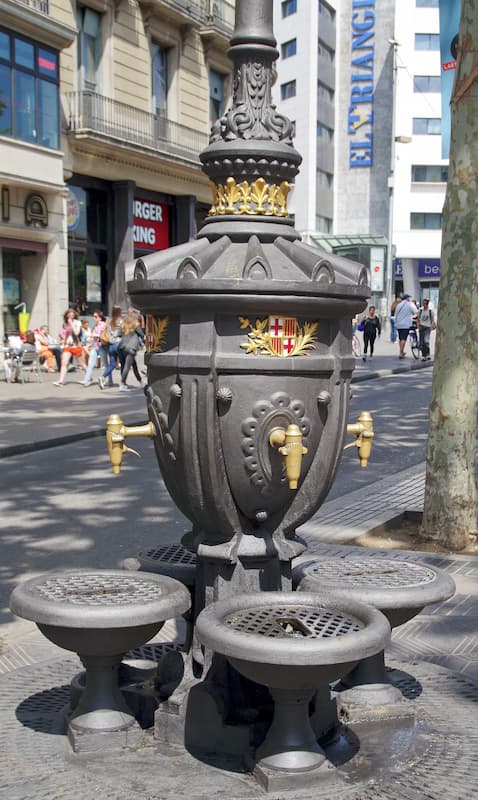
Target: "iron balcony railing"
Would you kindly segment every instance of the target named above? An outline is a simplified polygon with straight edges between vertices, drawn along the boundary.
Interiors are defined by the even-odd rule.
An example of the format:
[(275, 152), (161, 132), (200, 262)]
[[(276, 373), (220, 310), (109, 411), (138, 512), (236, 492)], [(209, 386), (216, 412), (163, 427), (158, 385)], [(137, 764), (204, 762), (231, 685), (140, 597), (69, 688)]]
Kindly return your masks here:
[(78, 133), (88, 131), (110, 137), (134, 145), (151, 148), (165, 154), (197, 160), (200, 152), (208, 144), (208, 135), (172, 121), (160, 115), (156, 115), (90, 91), (67, 93), (69, 111), (68, 122), (68, 131)]
[[(204, 26), (216, 28), (220, 32), (230, 35), (233, 31), (235, 20), (235, 0), (155, 0), (158, 6), (165, 5), (178, 14), (184, 15), (188, 20), (192, 20), (199, 23)], [(153, 0), (148, 0), (149, 4)]]
[(50, 10), (49, 6), (50, 6), (49, 0), (18, 0), (16, 1), (31, 8), (37, 11), (39, 11), (45, 14), (49, 14)]

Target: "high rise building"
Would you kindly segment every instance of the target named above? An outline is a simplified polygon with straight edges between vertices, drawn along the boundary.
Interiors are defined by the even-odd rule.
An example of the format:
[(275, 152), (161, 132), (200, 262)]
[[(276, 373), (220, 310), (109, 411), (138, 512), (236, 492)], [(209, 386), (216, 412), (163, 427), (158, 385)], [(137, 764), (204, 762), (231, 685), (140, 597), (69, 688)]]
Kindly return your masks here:
[(347, 0), (308, 2), (304, 0), (274, 0), (279, 55), (274, 96), (278, 109), (296, 122), (296, 145), (304, 159), (291, 202), (298, 229), (309, 242), (365, 262), (371, 268), (373, 299), (384, 311), (393, 292), (405, 289), (419, 300), (424, 294), (437, 303), (440, 265), (441, 217), (447, 178), (447, 161), (441, 157), (441, 110), (438, 0)]

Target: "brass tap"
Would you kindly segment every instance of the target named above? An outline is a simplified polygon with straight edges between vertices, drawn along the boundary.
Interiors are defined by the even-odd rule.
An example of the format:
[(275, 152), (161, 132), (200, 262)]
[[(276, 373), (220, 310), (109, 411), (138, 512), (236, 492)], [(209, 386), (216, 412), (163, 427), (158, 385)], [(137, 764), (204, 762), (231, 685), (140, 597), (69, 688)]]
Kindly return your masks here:
[(366, 467), (371, 454), (372, 440), (374, 436), (373, 425), (373, 420), (370, 412), (362, 411), (356, 423), (347, 424), (347, 434), (355, 435), (356, 439), (350, 444), (345, 446), (344, 449), (356, 446), (361, 467)]
[(301, 470), (302, 455), (308, 453), (307, 448), (302, 446), (302, 435), (298, 425), (291, 423), (286, 430), (279, 428), (273, 430), (269, 437), (269, 442), (284, 458), (286, 473), (290, 489), (297, 489), (299, 479)]
[(106, 438), (110, 459), (113, 469), (114, 474), (120, 473), (124, 453), (129, 452), (133, 453), (139, 457), (139, 453), (125, 444), (125, 439), (129, 436), (136, 436), (153, 438), (156, 434), (156, 430), (154, 424), (150, 422), (144, 425), (128, 427), (123, 424), (121, 417), (117, 414), (113, 414), (108, 417), (106, 431)]

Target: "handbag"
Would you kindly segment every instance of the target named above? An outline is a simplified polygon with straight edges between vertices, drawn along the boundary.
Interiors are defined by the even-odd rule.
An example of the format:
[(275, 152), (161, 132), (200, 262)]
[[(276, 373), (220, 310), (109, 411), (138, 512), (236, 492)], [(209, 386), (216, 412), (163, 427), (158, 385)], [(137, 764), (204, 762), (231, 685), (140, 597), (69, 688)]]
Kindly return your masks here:
[(110, 344), (110, 335), (109, 330), (106, 326), (99, 337), (100, 342), (102, 345), (106, 345)]
[(360, 321), (357, 326), (357, 330), (362, 331), (364, 331), (365, 325), (363, 321)]

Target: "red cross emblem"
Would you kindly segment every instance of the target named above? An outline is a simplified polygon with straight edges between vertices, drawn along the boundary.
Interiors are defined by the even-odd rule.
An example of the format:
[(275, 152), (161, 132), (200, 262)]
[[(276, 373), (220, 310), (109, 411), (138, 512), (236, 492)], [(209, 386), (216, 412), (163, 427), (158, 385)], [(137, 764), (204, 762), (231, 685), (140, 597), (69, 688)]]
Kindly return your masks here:
[(287, 354), (288, 354), (294, 349), (295, 345), (295, 339), (292, 337), (285, 337), (283, 340), (283, 351)]
[(284, 319), (276, 317), (269, 317), (269, 328), (270, 332), (273, 337), (279, 337), (283, 335), (283, 329)]
[(279, 356), (285, 356), (289, 355), (293, 352), (295, 345), (295, 339), (297, 328), (297, 322), (296, 318), (269, 317), (269, 330), (271, 346), (274, 352)]

